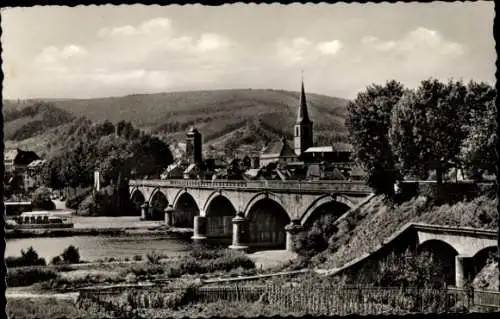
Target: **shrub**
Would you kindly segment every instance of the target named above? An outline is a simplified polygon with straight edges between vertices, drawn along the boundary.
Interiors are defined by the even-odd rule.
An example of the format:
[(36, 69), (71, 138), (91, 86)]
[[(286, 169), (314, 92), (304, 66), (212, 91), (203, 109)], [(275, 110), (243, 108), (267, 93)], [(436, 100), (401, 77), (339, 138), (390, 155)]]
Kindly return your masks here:
[(135, 255), (133, 258), (134, 261), (141, 261), (142, 260), (142, 256), (140, 255)]
[(62, 259), (61, 256), (56, 256), (52, 258), (51, 263), (51, 264), (56, 265), (58, 265), (62, 263)]
[(66, 201), (66, 206), (69, 208), (73, 209), (77, 209), (81, 202), (88, 196), (92, 194), (92, 188), (89, 187), (78, 191), (77, 193), (69, 197)]
[(154, 264), (159, 264), (161, 257), (160, 255), (154, 252), (150, 253), (149, 252), (146, 256), (149, 263)]
[(25, 268), (15, 268), (8, 270), (6, 282), (8, 287), (28, 286), (38, 282), (42, 282), (57, 278), (57, 273), (52, 270), (48, 269), (32, 268), (27, 269)]
[(21, 256), (19, 257), (7, 257), (5, 260), (7, 268), (8, 267), (12, 267), (33, 266), (41, 266), (46, 265), (46, 262), (44, 258), (40, 258), (37, 252), (32, 248), (34, 247), (29, 247), (26, 251), (22, 250), (21, 251)]
[(359, 284), (360, 283), (372, 284), (376, 286), (389, 287), (414, 287), (437, 288), (442, 288), (445, 284), (445, 280), (442, 273), (446, 273), (440, 261), (431, 254), (426, 252), (416, 253), (408, 250), (402, 254), (393, 253), (384, 259), (376, 263), (369, 263), (360, 270), (351, 280)]
[(46, 187), (41, 187), (37, 188), (33, 193), (32, 198), (32, 205), (34, 209), (51, 210), (55, 209), (55, 204), (52, 202), (51, 197), (51, 191)]
[(164, 269), (160, 265), (148, 264), (142, 264), (138, 265), (132, 265), (131, 267), (124, 270), (123, 274), (125, 277), (128, 273), (132, 273), (138, 277), (150, 276), (153, 275), (162, 274), (164, 273)]
[(67, 247), (61, 255), (62, 258), (65, 263), (79, 263), (80, 261), (80, 256), (78, 248), (77, 248), (72, 245), (71, 245)]

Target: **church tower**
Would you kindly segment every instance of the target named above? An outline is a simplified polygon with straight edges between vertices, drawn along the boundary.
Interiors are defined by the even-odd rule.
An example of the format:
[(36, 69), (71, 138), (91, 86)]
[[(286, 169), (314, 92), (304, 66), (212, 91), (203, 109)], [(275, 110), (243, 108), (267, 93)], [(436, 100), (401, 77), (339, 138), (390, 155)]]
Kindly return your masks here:
[(313, 123), (310, 119), (308, 113), (306, 97), (305, 93), (303, 80), (302, 79), (301, 90), (300, 103), (298, 108), (297, 119), (294, 129), (294, 149), (297, 156), (300, 157), (304, 151), (313, 146)]

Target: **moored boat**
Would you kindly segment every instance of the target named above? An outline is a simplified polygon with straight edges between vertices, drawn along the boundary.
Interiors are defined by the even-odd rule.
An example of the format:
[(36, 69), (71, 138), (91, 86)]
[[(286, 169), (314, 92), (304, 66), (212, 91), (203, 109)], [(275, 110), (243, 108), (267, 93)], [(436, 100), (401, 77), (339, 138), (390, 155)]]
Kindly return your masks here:
[(74, 224), (73, 224), (70, 216), (64, 215), (59, 215), (53, 212), (47, 211), (33, 211), (31, 212), (25, 212), (20, 215), (9, 220), (7, 224), (7, 228), (20, 229), (48, 229), (69, 228), (73, 228)]

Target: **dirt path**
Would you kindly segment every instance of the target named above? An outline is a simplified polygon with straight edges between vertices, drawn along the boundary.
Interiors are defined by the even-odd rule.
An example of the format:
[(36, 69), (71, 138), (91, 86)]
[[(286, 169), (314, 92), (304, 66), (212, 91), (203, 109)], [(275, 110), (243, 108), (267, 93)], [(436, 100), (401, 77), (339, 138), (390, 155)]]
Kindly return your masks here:
[(60, 293), (39, 293), (35, 292), (29, 287), (12, 287), (6, 289), (5, 295), (7, 299), (16, 299), (22, 298), (20, 299), (33, 298), (52, 298), (59, 299), (76, 301), (79, 293), (78, 292)]
[(253, 260), (256, 265), (256, 268), (268, 269), (276, 267), (295, 259), (299, 256), (295, 253), (284, 250), (269, 250), (267, 251), (259, 251), (248, 255), (249, 258)]

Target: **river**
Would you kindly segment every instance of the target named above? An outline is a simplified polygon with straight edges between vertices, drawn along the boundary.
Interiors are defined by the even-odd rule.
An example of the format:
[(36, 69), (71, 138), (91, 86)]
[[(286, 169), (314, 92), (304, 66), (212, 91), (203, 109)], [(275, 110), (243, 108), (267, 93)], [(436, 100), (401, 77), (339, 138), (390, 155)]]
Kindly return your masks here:
[[(122, 258), (126, 257), (131, 258), (136, 255), (140, 255), (144, 256), (148, 253), (155, 252), (172, 256), (176, 256), (184, 254), (190, 249), (190, 244), (186, 242), (167, 235), (153, 235), (137, 234), (139, 235), (115, 236), (79, 236), (48, 238), (47, 237), (37, 238), (7, 239), (6, 246), (5, 256), (20, 256), (22, 249), (26, 250), (31, 246), (38, 252), (39, 256), (45, 258), (48, 263), (54, 257), (61, 254), (69, 245), (73, 245), (79, 249), (81, 259), (87, 261), (93, 261), (111, 257), (118, 258)], [(87, 217), (73, 216), (73, 221), (76, 228), (117, 228), (119, 229), (129, 227), (151, 227), (161, 225), (163, 222), (153, 221), (139, 221), (139, 217)]]

